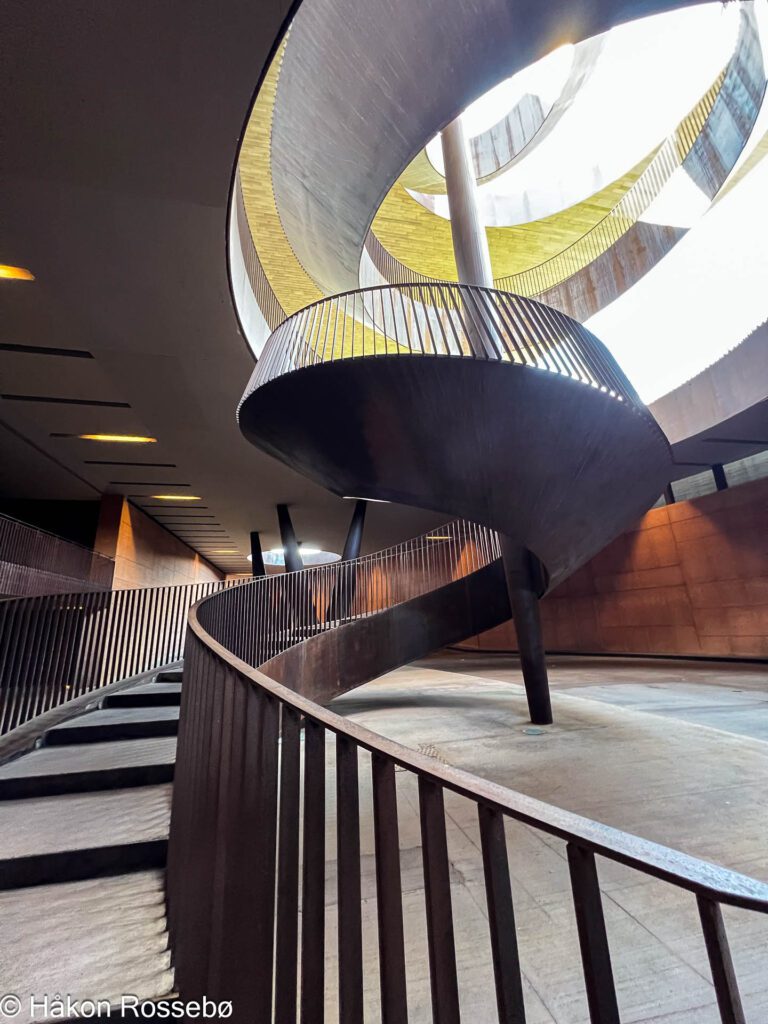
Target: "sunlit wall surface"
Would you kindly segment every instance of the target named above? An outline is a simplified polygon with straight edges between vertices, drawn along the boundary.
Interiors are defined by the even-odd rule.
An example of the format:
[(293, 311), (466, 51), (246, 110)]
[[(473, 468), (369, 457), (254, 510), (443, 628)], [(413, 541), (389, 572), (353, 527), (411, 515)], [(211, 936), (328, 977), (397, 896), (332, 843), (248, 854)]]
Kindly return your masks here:
[[(727, 63), (735, 46), (739, 20), (738, 4), (709, 3), (634, 21), (607, 32), (597, 63), (554, 130), (507, 171), (478, 189), (485, 224), (499, 226), (523, 223), (553, 214), (585, 199), (623, 175), (654, 150), (701, 98)], [(478, 135), (502, 116), (527, 91), (553, 102), (553, 94), (563, 87), (571, 63), (573, 47), (565, 47), (498, 86), (467, 109), (463, 116), (467, 136)], [(447, 197), (438, 195), (428, 203), (435, 212), (448, 218)], [(442, 169), (439, 139), (428, 147), (429, 158)]]

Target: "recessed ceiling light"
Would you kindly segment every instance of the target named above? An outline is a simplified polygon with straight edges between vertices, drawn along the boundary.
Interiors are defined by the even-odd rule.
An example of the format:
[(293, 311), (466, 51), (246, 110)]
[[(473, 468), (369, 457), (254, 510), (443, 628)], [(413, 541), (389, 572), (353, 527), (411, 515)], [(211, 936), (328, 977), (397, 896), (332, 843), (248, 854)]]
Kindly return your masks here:
[(157, 439), (153, 437), (137, 435), (109, 434), (78, 434), (77, 437), (81, 439), (100, 442), (113, 443), (122, 443), (141, 444), (156, 443)]
[(209, 552), (212, 554), (236, 554), (238, 553), (236, 549), (214, 549)]
[(183, 494), (184, 495), (176, 494), (154, 494), (150, 496), (153, 499), (168, 501), (198, 501), (202, 499), (198, 496)]
[(0, 264), (0, 278), (6, 279), (32, 281), (36, 279), (29, 269), (15, 266)]

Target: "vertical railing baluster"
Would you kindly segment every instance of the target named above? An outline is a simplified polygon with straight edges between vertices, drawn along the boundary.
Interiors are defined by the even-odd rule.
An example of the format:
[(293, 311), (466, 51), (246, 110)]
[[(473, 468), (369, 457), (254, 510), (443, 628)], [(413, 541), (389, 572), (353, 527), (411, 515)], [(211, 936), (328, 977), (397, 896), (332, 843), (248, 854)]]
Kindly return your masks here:
[(337, 847), (339, 1020), (341, 1024), (363, 1024), (363, 972), (362, 949), (361, 886), (358, 760), (357, 745), (348, 737), (336, 734)]
[(305, 718), (304, 800), (301, 951), (301, 1024), (323, 1024), (324, 1018), (325, 904), (325, 731), (323, 726), (311, 719)]
[(380, 981), (382, 1024), (408, 1024), (405, 954), (397, 799), (394, 762), (374, 753), (372, 759), (372, 771), (378, 926)]
[(587, 997), (591, 1024), (620, 1024), (617, 1000), (594, 853), (570, 842), (567, 846), (567, 853)]
[(509, 873), (504, 824), (504, 818), (501, 812), (480, 804), (478, 810), (493, 963), (496, 989), (499, 1024), (524, 1024), (526, 1020), (511, 887)]
[(295, 1024), (297, 1011), (298, 918), (299, 904), (299, 820), (300, 798), (300, 722), (298, 712), (287, 705), (282, 706), (281, 739), (278, 869), (275, 969), (275, 1024)]
[(460, 1019), (455, 946), (443, 792), (442, 786), (421, 775), (418, 781), (428, 941), (433, 1024), (459, 1024)]
[(720, 905), (716, 902), (699, 894), (697, 900), (699, 913), (721, 1020), (723, 1024), (746, 1024), (737, 981)]

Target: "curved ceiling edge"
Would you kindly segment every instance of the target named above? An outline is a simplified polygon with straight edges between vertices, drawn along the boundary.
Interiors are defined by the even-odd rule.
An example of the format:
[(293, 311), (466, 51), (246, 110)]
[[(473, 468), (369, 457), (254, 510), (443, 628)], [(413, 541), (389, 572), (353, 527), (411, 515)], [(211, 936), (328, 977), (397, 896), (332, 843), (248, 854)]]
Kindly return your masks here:
[(666, 434), (671, 444), (676, 444), (703, 433), (743, 412), (768, 401), (768, 361), (765, 356), (768, 345), (768, 322), (763, 322), (742, 342), (717, 361), (686, 382), (649, 405), (650, 410)]
[[(305, 0), (293, 23), (275, 104), (272, 137), (272, 168), (276, 203), (287, 235), (300, 262), (326, 292), (355, 287), (363, 241), (374, 213), (390, 186), (429, 138), (490, 87), (565, 42), (579, 42), (632, 18), (693, 5), (694, 0), (573, 0), (564, 19), (562, 9), (526, 0), (429, 0), (403, 9), (403, 0)], [(429, 67), (430, 89), (423, 91), (424, 66)]]

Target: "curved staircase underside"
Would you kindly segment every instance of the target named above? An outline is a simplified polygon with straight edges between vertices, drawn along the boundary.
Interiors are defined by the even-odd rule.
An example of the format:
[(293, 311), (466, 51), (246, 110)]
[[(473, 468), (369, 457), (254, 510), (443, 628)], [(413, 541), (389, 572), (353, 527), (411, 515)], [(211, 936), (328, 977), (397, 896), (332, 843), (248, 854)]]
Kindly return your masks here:
[(531, 367), (469, 359), (422, 356), (383, 355), (344, 360), (300, 369), (260, 385), (241, 406), (240, 423), (246, 437), (287, 464), (339, 494), (404, 503), (471, 520), (516, 538), (545, 564), (551, 587), (559, 583), (647, 510), (665, 488), (672, 467), (667, 441), (651, 420), (596, 389)]

